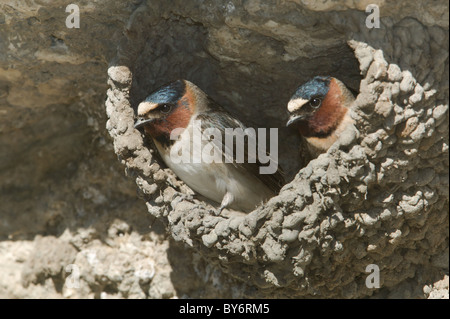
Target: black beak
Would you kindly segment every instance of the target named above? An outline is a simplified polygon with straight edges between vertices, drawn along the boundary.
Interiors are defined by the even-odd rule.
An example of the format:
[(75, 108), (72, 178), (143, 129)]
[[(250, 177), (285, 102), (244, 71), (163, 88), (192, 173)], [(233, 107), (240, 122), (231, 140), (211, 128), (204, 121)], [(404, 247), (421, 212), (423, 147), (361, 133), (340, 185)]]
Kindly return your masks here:
[(143, 126), (148, 123), (152, 122), (154, 120), (152, 119), (138, 118), (135, 123), (133, 127), (137, 129)]
[(307, 116), (303, 115), (292, 115), (289, 119), (287, 123), (286, 122), (286, 127), (287, 127), (299, 121), (306, 119)]

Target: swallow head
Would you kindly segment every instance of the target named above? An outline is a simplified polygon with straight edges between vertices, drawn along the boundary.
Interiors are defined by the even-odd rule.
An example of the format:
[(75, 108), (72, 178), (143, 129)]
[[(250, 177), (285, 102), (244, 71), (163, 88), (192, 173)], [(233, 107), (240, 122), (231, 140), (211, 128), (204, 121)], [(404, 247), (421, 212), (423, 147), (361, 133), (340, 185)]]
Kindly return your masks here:
[(298, 88), (291, 98), (287, 107), (289, 115), (289, 119), (286, 125), (289, 126), (296, 124), (300, 132), (304, 137), (327, 138), (334, 132), (342, 121), (347, 112), (348, 108), (354, 99), (351, 93), (342, 82), (335, 78), (327, 76), (316, 76)]
[(137, 119), (134, 126), (136, 128), (144, 128), (144, 131), (163, 144), (170, 144), (170, 135), (173, 130), (179, 128), (186, 128), (196, 110), (196, 98), (192, 88), (192, 84), (185, 80), (178, 80), (156, 90), (152, 93), (143, 101), (139, 105), (137, 111)]

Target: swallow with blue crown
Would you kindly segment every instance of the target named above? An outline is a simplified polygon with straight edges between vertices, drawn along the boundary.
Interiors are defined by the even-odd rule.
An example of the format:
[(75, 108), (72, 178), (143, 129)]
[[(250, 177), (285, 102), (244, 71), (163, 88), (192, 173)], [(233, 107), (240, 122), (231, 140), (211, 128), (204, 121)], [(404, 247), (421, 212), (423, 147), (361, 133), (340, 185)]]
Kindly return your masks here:
[(298, 88), (291, 98), (287, 106), (289, 115), (289, 119), (286, 126), (295, 126), (306, 141), (309, 150), (313, 158), (328, 150), (331, 145), (336, 141), (347, 126), (354, 122), (348, 112), (354, 101), (354, 96), (341, 80), (328, 76), (316, 76)]
[[(171, 154), (171, 150), (175, 149), (179, 150), (186, 146), (192, 147), (194, 134), (179, 134), (177, 139), (170, 138), (175, 129), (193, 133), (194, 123), (200, 122), (202, 132), (211, 127), (226, 135), (225, 130), (229, 128), (233, 129), (237, 128), (245, 130), (245, 125), (240, 121), (232, 116), (194, 84), (186, 80), (178, 80), (156, 90), (138, 105), (135, 128), (139, 129), (143, 128), (144, 134), (151, 138), (165, 164), (183, 181), (192, 189), (207, 198), (220, 204), (217, 214), (225, 208), (230, 208), (241, 211), (250, 212), (270, 198), (277, 194), (284, 183), (284, 178), (280, 167), (274, 174), (260, 174), (261, 162), (257, 160), (240, 162), (234, 157), (227, 161), (207, 163), (203, 161), (177, 162)], [(225, 149), (225, 140), (222, 139), (223, 146)], [(202, 140), (203, 145), (209, 141)], [(248, 149), (246, 144), (243, 149)]]

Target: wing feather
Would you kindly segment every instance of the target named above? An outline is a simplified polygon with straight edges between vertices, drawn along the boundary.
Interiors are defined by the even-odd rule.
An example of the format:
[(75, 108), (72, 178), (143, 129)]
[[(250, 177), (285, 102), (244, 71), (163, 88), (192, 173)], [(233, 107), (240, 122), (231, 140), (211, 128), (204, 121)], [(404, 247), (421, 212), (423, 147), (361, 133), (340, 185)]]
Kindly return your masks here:
[[(257, 151), (256, 152), (256, 158), (253, 158), (253, 155), (248, 153), (248, 147), (249, 139), (247, 135), (244, 141), (244, 159), (243, 163), (236, 161), (236, 138), (233, 136), (233, 150), (230, 150), (225, 143), (225, 129), (228, 128), (234, 129), (239, 128), (244, 131), (248, 128), (243, 123), (233, 117), (221, 107), (210, 99), (209, 103), (214, 103), (210, 111), (204, 112), (196, 116), (196, 120), (200, 120), (202, 132), (208, 128), (214, 128), (219, 130), (223, 138), (221, 140), (221, 145), (215, 145), (215, 147), (221, 147), (222, 160), (229, 163), (239, 170), (245, 172), (249, 173), (257, 178), (275, 193), (278, 193), (281, 188), (284, 184), (284, 174), (277, 162), (278, 168), (274, 174), (260, 174), (259, 169), (263, 164), (259, 161)], [(231, 158), (230, 154), (234, 154)]]

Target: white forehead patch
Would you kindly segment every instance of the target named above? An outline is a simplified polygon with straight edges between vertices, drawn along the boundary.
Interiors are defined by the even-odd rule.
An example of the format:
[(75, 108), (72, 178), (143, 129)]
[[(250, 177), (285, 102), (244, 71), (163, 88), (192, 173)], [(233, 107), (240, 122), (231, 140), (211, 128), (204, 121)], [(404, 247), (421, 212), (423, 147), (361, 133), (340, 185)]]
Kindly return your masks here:
[(292, 112), (297, 111), (305, 104), (309, 102), (309, 100), (301, 99), (294, 99), (296, 100), (292, 100), (289, 102), (287, 107), (288, 111), (292, 113)]
[(138, 116), (141, 116), (146, 114), (157, 107), (158, 105), (159, 104), (148, 102), (141, 102), (138, 107)]

